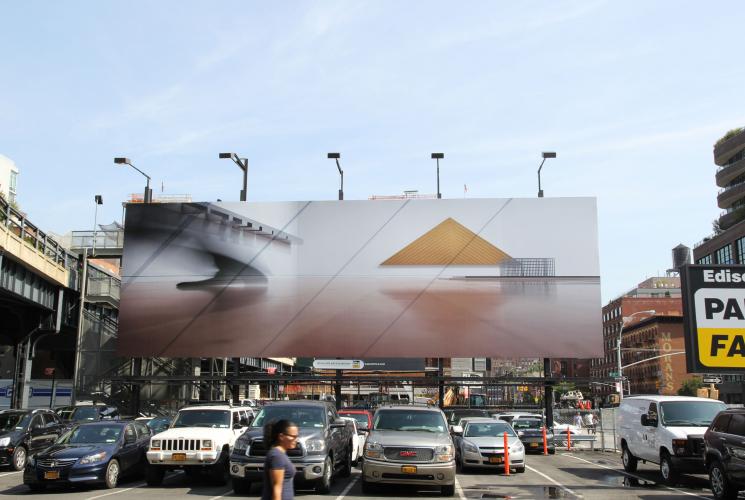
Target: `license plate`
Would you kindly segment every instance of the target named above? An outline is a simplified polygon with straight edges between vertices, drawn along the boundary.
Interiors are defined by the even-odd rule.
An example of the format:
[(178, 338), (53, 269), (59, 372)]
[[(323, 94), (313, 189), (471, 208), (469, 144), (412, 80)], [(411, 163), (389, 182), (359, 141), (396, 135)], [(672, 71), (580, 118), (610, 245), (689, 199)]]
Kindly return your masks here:
[(174, 461), (185, 461), (186, 459), (186, 454), (184, 453), (174, 453), (173, 455), (172, 453), (171, 459)]
[(53, 480), (59, 479), (60, 477), (60, 472), (58, 471), (45, 471), (44, 474), (44, 479)]
[(490, 457), (489, 460), (489, 462), (494, 464), (498, 464), (502, 463), (502, 457)]
[(401, 472), (405, 474), (416, 474), (417, 472), (417, 467), (415, 466), (402, 466), (401, 468)]
[(530, 446), (533, 447), (538, 447), (538, 443), (533, 442), (535, 443), (530, 443)]

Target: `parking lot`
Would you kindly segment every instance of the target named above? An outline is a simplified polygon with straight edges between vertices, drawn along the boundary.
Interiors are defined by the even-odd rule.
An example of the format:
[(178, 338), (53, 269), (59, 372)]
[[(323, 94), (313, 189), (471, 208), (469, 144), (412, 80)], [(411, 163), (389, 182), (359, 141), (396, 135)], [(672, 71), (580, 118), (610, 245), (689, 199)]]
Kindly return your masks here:
[[(526, 498), (636, 498), (645, 499), (653, 497), (678, 498), (712, 498), (706, 476), (684, 475), (678, 485), (671, 487), (663, 485), (656, 466), (640, 464), (638, 472), (631, 474), (623, 472), (618, 453), (558, 451), (555, 456), (529, 455), (527, 461), (527, 469), (525, 473), (506, 476), (492, 472), (468, 471), (458, 474), (455, 498), (465, 499)], [(49, 498), (92, 500), (102, 498), (113, 499), (157, 499), (197, 497), (213, 500), (234, 496), (230, 485), (216, 486), (199, 478), (188, 478), (180, 472), (168, 474), (162, 487), (154, 488), (147, 487), (141, 478), (124, 481), (115, 490), (93, 489), (71, 489), (49, 490), (41, 494), (32, 494), (22, 483), (21, 473), (2, 471), (0, 475), (0, 496), (33, 496)], [(350, 479), (337, 479), (330, 495), (320, 496), (310, 491), (298, 490), (295, 496), (308, 499), (323, 498), (337, 500), (367, 498), (439, 497), (439, 492), (403, 488), (395, 486), (382, 489), (373, 496), (362, 494), (359, 469), (354, 469)], [(250, 497), (260, 497), (260, 487), (255, 485)]]

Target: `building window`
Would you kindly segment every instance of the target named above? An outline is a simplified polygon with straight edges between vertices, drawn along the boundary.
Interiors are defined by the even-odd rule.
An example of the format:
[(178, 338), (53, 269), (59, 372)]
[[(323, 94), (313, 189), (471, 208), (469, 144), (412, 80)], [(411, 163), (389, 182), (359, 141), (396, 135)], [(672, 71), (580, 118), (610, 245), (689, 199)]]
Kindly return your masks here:
[(727, 244), (716, 251), (716, 258), (718, 264), (732, 264), (733, 262), (732, 258), (731, 245)]
[(699, 258), (696, 262), (698, 264), (704, 264), (702, 265), (712, 264), (712, 258), (711, 254)]
[(10, 171), (10, 185), (9, 187), (10, 191), (14, 192), (16, 191), (17, 183), (17, 177), (18, 173), (14, 171)]
[(745, 238), (741, 238), (737, 240), (736, 241), (737, 262), (741, 264), (745, 262)]

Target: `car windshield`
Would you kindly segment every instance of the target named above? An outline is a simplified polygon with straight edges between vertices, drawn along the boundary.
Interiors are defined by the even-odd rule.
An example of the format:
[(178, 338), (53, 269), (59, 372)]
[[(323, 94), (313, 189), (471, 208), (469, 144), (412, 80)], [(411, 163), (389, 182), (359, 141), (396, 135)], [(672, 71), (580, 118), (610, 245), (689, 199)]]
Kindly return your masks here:
[(97, 444), (116, 443), (122, 435), (122, 425), (80, 425), (64, 435), (58, 440), (58, 444)]
[(299, 427), (305, 427), (324, 428), (324, 415), (325, 411), (324, 407), (304, 406), (277, 405), (264, 407), (258, 414), (252, 424), (253, 426), (257, 427), (261, 426), (273, 420), (278, 420), (285, 419), (294, 423)]
[(519, 418), (512, 421), (512, 425), (513, 429), (517, 430), (530, 429), (541, 429), (542, 425), (542, 419), (519, 419)]
[(666, 426), (691, 426), (708, 427), (718, 412), (726, 409), (726, 405), (720, 402), (692, 401), (669, 401), (660, 403), (660, 416), (662, 424)]
[(78, 407), (74, 409), (70, 417), (71, 420), (76, 421), (91, 421), (99, 419), (98, 408), (91, 406), (87, 407)]
[(368, 425), (368, 416), (364, 414), (363, 414), (340, 412), (339, 415), (342, 416), (346, 417), (353, 418), (357, 421), (358, 424), (361, 424)]
[(504, 422), (481, 422), (479, 423), (468, 423), (464, 431), (464, 437), (495, 437), (502, 436), (505, 432), (510, 436), (515, 436), (515, 433), (512, 427), (508, 424)]
[(158, 433), (162, 432), (168, 428), (173, 418), (167, 417), (158, 417), (150, 420), (146, 424), (154, 433)]
[(30, 415), (24, 413), (14, 412), (4, 412), (0, 414), (0, 431), (22, 430), (26, 427), (30, 419)]
[(174, 428), (185, 427), (198, 427), (221, 428), (230, 428), (230, 412), (226, 410), (183, 410), (179, 412), (173, 426)]
[(446, 432), (447, 425), (441, 413), (433, 411), (384, 410), (376, 413), (374, 423), (374, 430), (416, 431), (439, 432)]
[(488, 418), (489, 416), (488, 412), (481, 410), (473, 410), (459, 411), (455, 410), (452, 414), (450, 418), (450, 422), (456, 423), (465, 418), (472, 417), (483, 417)]

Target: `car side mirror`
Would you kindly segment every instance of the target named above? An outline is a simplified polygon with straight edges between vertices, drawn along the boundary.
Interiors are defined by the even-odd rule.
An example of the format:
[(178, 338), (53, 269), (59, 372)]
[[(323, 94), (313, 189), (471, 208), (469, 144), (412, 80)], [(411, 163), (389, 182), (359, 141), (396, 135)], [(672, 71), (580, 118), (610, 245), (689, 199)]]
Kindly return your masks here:
[(240, 422), (232, 424), (234, 425), (231, 427), (236, 430), (242, 429), (242, 423)]
[(457, 435), (461, 436), (463, 433), (463, 427), (459, 425), (454, 425), (450, 427), (450, 430), (451, 434)]
[(369, 425), (367, 422), (363, 422), (358, 425), (358, 430), (364, 431), (368, 431), (369, 429)]
[(242, 417), (240, 420), (240, 425), (241, 427), (245, 427), (249, 426), (249, 419), (245, 417)]
[(347, 424), (345, 420), (340, 419), (336, 419), (330, 424), (330, 428), (342, 428), (346, 427)]

